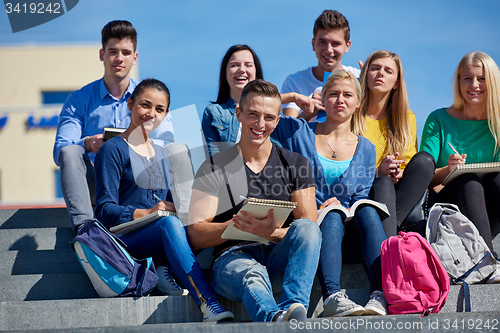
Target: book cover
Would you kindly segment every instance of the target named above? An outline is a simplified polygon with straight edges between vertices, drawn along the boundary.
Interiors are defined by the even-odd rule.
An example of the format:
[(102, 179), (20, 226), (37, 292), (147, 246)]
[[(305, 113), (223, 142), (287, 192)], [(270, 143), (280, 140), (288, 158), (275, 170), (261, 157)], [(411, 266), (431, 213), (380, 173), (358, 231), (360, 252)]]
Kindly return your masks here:
[(122, 133), (127, 129), (123, 128), (118, 128), (108, 127), (104, 127), (103, 130), (103, 141), (105, 142), (113, 138), (113, 137)]

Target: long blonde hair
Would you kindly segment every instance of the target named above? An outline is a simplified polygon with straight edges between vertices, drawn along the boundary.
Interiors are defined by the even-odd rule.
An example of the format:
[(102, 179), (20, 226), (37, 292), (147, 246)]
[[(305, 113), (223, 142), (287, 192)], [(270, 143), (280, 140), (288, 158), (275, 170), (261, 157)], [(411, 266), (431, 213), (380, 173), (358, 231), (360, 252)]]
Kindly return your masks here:
[(462, 58), (458, 65), (454, 75), (454, 101), (452, 106), (457, 110), (462, 110), (465, 105), (465, 100), (460, 91), (460, 76), (465, 66), (470, 65), (481, 67), (484, 69), (485, 80), (487, 92), (486, 99), (486, 107), (489, 129), (495, 140), (495, 154), (497, 153), (500, 147), (500, 71), (494, 60), (488, 55), (482, 52), (470, 52)]
[(366, 79), (368, 70), (372, 62), (380, 58), (392, 58), (396, 64), (398, 75), (398, 88), (391, 90), (387, 105), (387, 126), (384, 133), (387, 144), (384, 156), (396, 152), (404, 154), (405, 150), (410, 148), (412, 143), (410, 124), (408, 119), (409, 109), (409, 105), (405, 82), (403, 72), (403, 68), (401, 60), (397, 54), (384, 50), (380, 50), (371, 54), (366, 61), (361, 72), (360, 81), (364, 97), (361, 102), (359, 109), (353, 114), (354, 133), (364, 136), (365, 124), (365, 119), (367, 114), (369, 102), (369, 91)]

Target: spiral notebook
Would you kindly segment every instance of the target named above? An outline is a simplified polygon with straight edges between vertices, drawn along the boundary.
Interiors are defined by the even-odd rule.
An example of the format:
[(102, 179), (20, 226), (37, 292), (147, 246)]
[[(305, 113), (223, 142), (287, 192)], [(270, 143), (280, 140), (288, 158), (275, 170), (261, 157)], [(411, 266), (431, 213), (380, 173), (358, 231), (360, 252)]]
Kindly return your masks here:
[(451, 181), (455, 178), (463, 174), (468, 173), (473, 173), (481, 177), (489, 173), (500, 172), (500, 162), (490, 162), (486, 163), (481, 163), (461, 164), (456, 166), (447, 176), (442, 183), (444, 185)]
[[(295, 202), (268, 199), (248, 198), (237, 214), (242, 220), (247, 221), (240, 212), (245, 211), (253, 217), (260, 219), (267, 217), (269, 210), (273, 208), (273, 215), (275, 222), (275, 227), (280, 228), (286, 220), (291, 212), (297, 207), (297, 203)], [(260, 242), (266, 245), (269, 241), (261, 237), (235, 228), (233, 222), (231, 222), (220, 237), (224, 239), (232, 239), (252, 241)]]

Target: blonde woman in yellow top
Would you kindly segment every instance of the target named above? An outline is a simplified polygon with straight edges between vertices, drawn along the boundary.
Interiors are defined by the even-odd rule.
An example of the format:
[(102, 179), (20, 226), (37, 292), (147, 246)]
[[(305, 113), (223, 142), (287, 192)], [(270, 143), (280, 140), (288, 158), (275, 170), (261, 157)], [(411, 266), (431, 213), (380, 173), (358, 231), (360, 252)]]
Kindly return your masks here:
[(359, 109), (354, 116), (354, 132), (369, 139), (376, 147), (377, 159), (377, 174), (371, 190), (371, 197), (375, 200), (386, 204), (391, 214), (383, 223), (387, 237), (396, 235), (399, 228), (403, 226), (408, 215), (423, 195), (434, 175), (435, 165), (434, 159), (430, 154), (423, 152), (418, 153), (415, 115), (410, 111), (404, 78), (401, 60), (398, 55), (381, 49), (369, 56), (362, 69), (360, 80), (364, 96)]

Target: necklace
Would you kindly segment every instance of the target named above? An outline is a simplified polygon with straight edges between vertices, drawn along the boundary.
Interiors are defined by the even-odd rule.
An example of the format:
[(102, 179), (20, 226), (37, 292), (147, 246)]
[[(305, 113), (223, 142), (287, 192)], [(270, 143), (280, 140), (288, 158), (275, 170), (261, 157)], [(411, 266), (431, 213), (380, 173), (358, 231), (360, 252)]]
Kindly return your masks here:
[[(328, 140), (327, 136), (324, 133), (324, 124), (321, 125), (321, 130), (324, 137), (326, 141), (326, 142), (332, 151), (333, 152), (332, 156), (333, 158), (337, 158), (338, 155), (337, 154), (335, 150), (331, 145)], [(339, 151), (342, 148), (346, 141), (350, 133), (348, 133), (345, 139), (341, 145), (338, 149)]]

